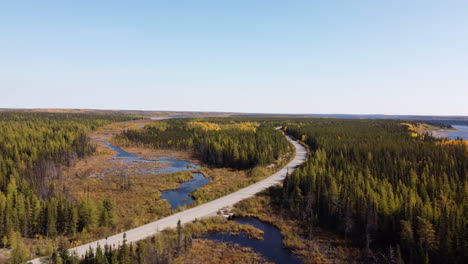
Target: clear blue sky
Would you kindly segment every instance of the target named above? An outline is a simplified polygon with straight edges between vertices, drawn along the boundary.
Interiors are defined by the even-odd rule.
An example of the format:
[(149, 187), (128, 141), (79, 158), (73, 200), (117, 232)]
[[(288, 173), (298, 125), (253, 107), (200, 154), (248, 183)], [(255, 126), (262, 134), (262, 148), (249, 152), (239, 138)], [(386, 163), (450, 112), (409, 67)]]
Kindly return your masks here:
[(115, 1), (19, 1), (3, 1), (0, 8), (0, 107), (17, 108), (79, 108), (259, 112), (292, 113), (351, 113), (468, 115), (468, 1), (435, 0), (303, 1), (238, 1)]

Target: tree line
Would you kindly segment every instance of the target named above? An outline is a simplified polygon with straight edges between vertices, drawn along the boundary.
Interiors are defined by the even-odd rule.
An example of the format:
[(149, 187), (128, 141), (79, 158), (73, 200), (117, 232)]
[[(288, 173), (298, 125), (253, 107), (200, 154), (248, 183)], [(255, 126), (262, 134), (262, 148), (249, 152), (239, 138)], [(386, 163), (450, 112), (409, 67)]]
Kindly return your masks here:
[(468, 152), (464, 144), (448, 144), (444, 139), (437, 139), (427, 135), (411, 135), (407, 127), (394, 120), (354, 120), (304, 119), (298, 120), (282, 121), (287, 133), (305, 142), (313, 152), (304, 165), (286, 178), (284, 185), (284, 201), (311, 229), (316, 222), (341, 231), (364, 249), (364, 258), (366, 262), (376, 262), (381, 261), (375, 251), (384, 252), (387, 260), (397, 263), (404, 261), (408, 263), (466, 263), (468, 259), (468, 229), (466, 228), (468, 183), (467, 179), (468, 161)]
[(271, 126), (264, 124), (245, 121), (246, 122), (239, 122), (229, 118), (219, 119), (175, 119), (155, 122), (146, 126), (143, 130), (126, 130), (116, 137), (123, 144), (140, 144), (150, 146), (154, 148), (186, 150), (192, 150), (198, 154), (202, 161), (209, 165), (221, 167), (227, 167), (239, 169), (245, 169), (252, 168), (258, 165), (268, 165), (276, 160), (287, 151), (289, 144), (282, 134)]
[(116, 247), (112, 247), (108, 245), (100, 245), (94, 250), (90, 248), (86, 253), (84, 257), (80, 259), (75, 255), (70, 252), (67, 242), (62, 243), (53, 253), (48, 262), (54, 264), (144, 264), (148, 263), (155, 264), (167, 264), (172, 263), (172, 260), (187, 253), (192, 245), (192, 233), (190, 227), (182, 226), (179, 220), (176, 230), (164, 230), (159, 234), (148, 239), (139, 241), (135, 244), (127, 242), (123, 234), (123, 243)]

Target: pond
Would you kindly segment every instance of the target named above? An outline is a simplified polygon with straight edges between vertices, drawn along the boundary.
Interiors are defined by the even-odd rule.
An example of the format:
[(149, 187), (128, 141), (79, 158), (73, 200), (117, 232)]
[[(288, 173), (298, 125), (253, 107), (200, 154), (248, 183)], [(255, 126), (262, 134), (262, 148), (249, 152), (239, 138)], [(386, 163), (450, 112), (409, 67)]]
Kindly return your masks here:
[(302, 263), (299, 259), (292, 254), (288, 249), (284, 248), (284, 246), (280, 232), (277, 228), (267, 223), (261, 221), (255, 218), (247, 217), (249, 218), (240, 218), (233, 220), (241, 224), (247, 224), (264, 231), (263, 240), (253, 239), (244, 234), (238, 236), (234, 236), (225, 233), (219, 232), (211, 234), (205, 238), (210, 240), (234, 243), (244, 247), (248, 247), (265, 257), (268, 261), (279, 264), (291, 264)]
[[(143, 162), (148, 163), (154, 163), (155, 167), (149, 166), (151, 167), (146, 166), (143, 168), (138, 170), (138, 173), (145, 174), (169, 174), (187, 170), (194, 170), (199, 169), (202, 167), (192, 162), (168, 157), (159, 157), (156, 159), (146, 159), (132, 153), (130, 153), (104, 140), (106, 137), (92, 139), (93, 141), (102, 143), (117, 152), (117, 155), (113, 157), (113, 160), (124, 164), (129, 163)], [(206, 185), (212, 179), (208, 178), (205, 178), (203, 174), (199, 173), (194, 173), (192, 179), (181, 184), (179, 188), (174, 190), (163, 191), (161, 199), (166, 199), (170, 204), (172, 209), (176, 209), (180, 206), (189, 204), (194, 201), (190, 194), (197, 189)]]

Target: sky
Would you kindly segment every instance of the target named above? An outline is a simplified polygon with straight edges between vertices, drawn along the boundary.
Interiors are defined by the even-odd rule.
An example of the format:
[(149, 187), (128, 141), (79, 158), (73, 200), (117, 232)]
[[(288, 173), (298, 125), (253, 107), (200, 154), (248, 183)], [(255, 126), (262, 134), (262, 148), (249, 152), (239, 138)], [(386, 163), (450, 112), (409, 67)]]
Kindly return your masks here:
[(468, 1), (402, 0), (284, 1), (266, 0), (206, 1), (202, 0), (172, 1), (65, 1), (0, 1), (0, 108), (75, 108), (275, 113), (312, 113), (446, 115), (468, 115)]

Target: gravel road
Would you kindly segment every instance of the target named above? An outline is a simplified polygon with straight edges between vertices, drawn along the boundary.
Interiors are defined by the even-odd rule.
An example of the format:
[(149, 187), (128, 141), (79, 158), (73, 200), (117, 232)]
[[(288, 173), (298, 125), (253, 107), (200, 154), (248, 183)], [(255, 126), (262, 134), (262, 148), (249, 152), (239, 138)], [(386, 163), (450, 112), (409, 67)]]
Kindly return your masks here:
[[(251, 197), (260, 192), (283, 181), (288, 172), (291, 173), (295, 168), (303, 163), (307, 156), (307, 151), (302, 145), (288, 137), (287, 138), (294, 146), (296, 150), (295, 156), (293, 160), (280, 170), (274, 174), (263, 180), (230, 194), (209, 202), (166, 217), (139, 227), (96, 241), (70, 249), (71, 252), (75, 252), (79, 256), (83, 256), (89, 248), (95, 249), (99, 245), (103, 246), (106, 244), (111, 245), (116, 247), (123, 242), (123, 235), (125, 232), (127, 243), (136, 242), (154, 235), (167, 228), (175, 228), (179, 220), (184, 224), (204, 217), (216, 215), (219, 210), (225, 207), (230, 207), (244, 199)], [(39, 257), (30, 262), (36, 264), (41, 263)]]

